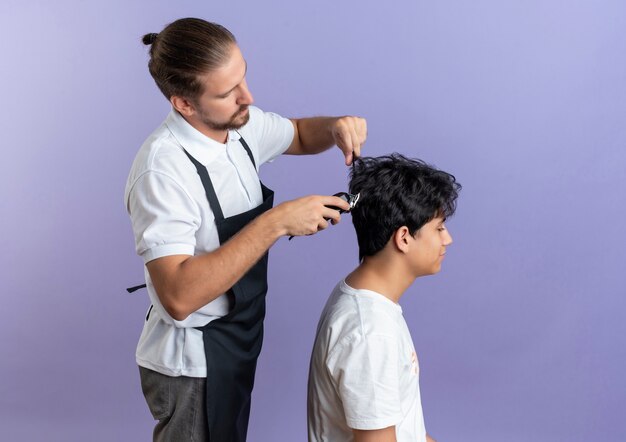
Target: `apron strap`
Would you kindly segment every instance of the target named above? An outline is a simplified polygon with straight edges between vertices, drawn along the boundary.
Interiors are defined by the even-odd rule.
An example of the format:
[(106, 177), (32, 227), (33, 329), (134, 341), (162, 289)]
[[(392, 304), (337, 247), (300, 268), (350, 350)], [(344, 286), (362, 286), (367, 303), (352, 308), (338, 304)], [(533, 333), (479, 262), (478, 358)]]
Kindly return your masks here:
[(246, 151), (251, 161), (255, 168), (256, 170), (256, 163), (254, 159), (253, 155), (248, 145), (245, 141), (243, 137), (242, 138), (240, 134), (240, 142)]
[(136, 286), (130, 287), (126, 289), (128, 293), (132, 293), (142, 288), (146, 288), (146, 284), (141, 284)]
[(202, 182), (205, 192), (207, 198), (210, 206), (214, 214), (216, 221), (220, 221), (224, 220), (223, 213), (213, 186), (206, 168), (185, 150), (184, 151), (189, 158), (195, 166), (198, 174)]

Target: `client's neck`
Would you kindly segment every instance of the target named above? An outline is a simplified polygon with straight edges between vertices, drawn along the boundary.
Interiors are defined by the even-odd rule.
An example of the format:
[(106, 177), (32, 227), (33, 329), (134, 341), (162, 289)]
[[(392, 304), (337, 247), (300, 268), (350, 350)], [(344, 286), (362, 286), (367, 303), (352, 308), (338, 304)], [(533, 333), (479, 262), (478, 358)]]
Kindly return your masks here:
[(403, 263), (382, 251), (373, 256), (365, 257), (359, 266), (351, 273), (346, 278), (346, 283), (350, 286), (357, 289), (365, 289), (377, 292), (397, 303), (405, 291), (413, 282), (415, 277), (410, 275)]

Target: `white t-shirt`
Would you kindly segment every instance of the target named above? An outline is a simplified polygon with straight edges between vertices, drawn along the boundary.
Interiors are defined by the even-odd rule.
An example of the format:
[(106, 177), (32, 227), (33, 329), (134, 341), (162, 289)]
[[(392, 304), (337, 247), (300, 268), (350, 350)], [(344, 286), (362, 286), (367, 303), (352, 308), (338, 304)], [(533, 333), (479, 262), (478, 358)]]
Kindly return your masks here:
[(311, 359), (308, 388), (308, 435), (311, 442), (353, 441), (352, 429), (371, 430), (386, 428), (395, 425), (397, 442), (426, 442), (426, 436), (419, 387), (419, 366), (413, 343), (400, 306), (382, 295), (372, 291), (352, 288), (342, 281), (334, 289), (321, 315)]
[[(196, 255), (208, 253), (220, 246), (213, 214), (196, 168), (184, 152), (183, 148), (207, 168), (225, 217), (233, 216), (256, 207), (263, 202), (258, 173), (239, 140), (242, 136), (250, 148), (257, 166), (269, 161), (284, 152), (292, 142), (294, 133), (291, 121), (276, 114), (264, 112), (251, 106), (249, 123), (237, 131), (229, 131), (227, 143), (223, 144), (205, 136), (194, 128), (176, 111), (172, 110), (162, 125), (151, 134), (140, 149), (134, 161), (126, 184), (125, 201), (131, 220), (137, 251), (145, 263), (160, 257), (179, 254)], [(183, 321), (174, 320), (160, 304), (148, 272), (144, 269), (148, 293), (153, 309), (144, 326), (136, 352), (136, 360), (139, 365), (170, 376), (207, 377), (202, 332), (194, 329), (228, 313), (229, 307), (227, 297), (222, 295), (193, 313)]]

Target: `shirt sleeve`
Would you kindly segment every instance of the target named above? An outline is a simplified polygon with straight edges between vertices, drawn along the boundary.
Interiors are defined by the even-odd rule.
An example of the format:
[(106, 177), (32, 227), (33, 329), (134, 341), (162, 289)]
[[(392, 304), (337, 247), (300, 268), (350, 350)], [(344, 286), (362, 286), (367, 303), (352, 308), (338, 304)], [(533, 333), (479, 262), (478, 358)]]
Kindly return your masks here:
[(258, 152), (259, 166), (274, 159), (285, 152), (292, 143), (294, 135), (294, 131), (293, 124), (290, 120), (272, 112), (265, 112), (255, 107), (250, 107), (251, 117), (251, 122), (254, 118), (254, 124), (251, 126), (258, 144)]
[(200, 209), (183, 188), (169, 176), (160, 172), (150, 171), (140, 176), (129, 193), (128, 205), (138, 254), (143, 257), (145, 263), (160, 257), (179, 254), (193, 255), (196, 243), (195, 234), (200, 225)]
[(394, 337), (385, 335), (368, 335), (354, 338), (337, 347), (328, 357), (327, 366), (343, 405), (347, 425), (352, 429), (369, 430), (381, 429), (400, 423), (402, 416), (399, 387), (398, 342)]

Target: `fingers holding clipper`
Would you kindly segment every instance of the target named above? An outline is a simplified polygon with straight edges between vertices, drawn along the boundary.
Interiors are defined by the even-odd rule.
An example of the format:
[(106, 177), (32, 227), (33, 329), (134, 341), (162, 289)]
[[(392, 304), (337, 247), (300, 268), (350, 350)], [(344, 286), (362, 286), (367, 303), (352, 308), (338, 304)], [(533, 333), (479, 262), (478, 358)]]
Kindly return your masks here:
[(326, 219), (322, 219), (318, 224), (317, 230), (318, 232), (326, 229), (329, 227), (329, 223)]
[(338, 224), (341, 220), (341, 216), (339, 211), (331, 208), (326, 208), (326, 210), (323, 215), (325, 220), (330, 222), (333, 226), (334, 225)]

